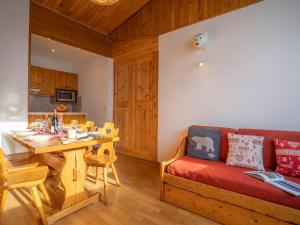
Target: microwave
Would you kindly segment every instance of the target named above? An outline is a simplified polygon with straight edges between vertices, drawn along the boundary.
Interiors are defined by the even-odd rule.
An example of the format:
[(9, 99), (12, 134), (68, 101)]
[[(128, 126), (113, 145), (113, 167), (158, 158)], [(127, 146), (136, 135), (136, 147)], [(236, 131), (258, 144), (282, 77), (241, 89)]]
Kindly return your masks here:
[(77, 101), (77, 91), (65, 90), (57, 89), (56, 92), (56, 102), (71, 103), (76, 103)]

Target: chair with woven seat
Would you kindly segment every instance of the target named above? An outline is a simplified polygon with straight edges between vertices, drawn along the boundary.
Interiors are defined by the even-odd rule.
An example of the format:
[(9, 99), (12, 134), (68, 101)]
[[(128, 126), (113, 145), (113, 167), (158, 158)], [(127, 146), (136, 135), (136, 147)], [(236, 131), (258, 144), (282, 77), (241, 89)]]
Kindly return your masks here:
[(95, 169), (96, 174), (95, 179), (96, 183), (98, 182), (100, 173), (100, 168), (103, 168), (104, 193), (104, 202), (107, 203), (107, 183), (108, 185), (107, 176), (107, 167), (111, 167), (117, 186), (121, 185), (120, 184), (120, 183), (116, 169), (114, 164), (117, 159), (115, 152), (114, 146), (114, 142), (119, 140), (118, 133), (118, 129), (114, 128), (114, 124), (112, 123), (105, 123), (104, 128), (100, 128), (99, 131), (103, 137), (108, 138), (112, 138), (112, 141), (107, 143), (102, 144), (96, 151), (96, 153), (92, 153), (88, 154), (85, 156), (85, 160), (87, 165), (87, 170), (89, 166), (90, 167), (94, 167)]
[(30, 190), (36, 206), (39, 212), (43, 225), (48, 225), (48, 224), (42, 204), (41, 200), (39, 196), (38, 187), (44, 195), (46, 200), (47, 200), (49, 205), (51, 205), (50, 199), (45, 187), (44, 182), (47, 176), (48, 171), (48, 167), (44, 166), (31, 165), (27, 166), (11, 168), (7, 168), (7, 162), (5, 158), (4, 153), (2, 149), (0, 149), (0, 191), (1, 195), (0, 206), (0, 215), (3, 211), (4, 207), (8, 192), (8, 191), (19, 188), (26, 188)]

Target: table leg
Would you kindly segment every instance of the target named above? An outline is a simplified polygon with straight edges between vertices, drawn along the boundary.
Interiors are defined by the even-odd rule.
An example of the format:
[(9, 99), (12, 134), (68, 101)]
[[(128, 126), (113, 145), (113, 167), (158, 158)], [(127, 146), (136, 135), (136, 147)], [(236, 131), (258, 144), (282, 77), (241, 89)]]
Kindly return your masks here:
[(63, 154), (65, 158), (66, 163), (61, 173), (61, 181), (64, 187), (65, 193), (65, 198), (63, 203), (62, 208), (63, 209), (67, 208), (88, 198), (84, 188), (86, 165), (84, 158), (85, 149), (75, 149), (77, 150), (68, 151)]

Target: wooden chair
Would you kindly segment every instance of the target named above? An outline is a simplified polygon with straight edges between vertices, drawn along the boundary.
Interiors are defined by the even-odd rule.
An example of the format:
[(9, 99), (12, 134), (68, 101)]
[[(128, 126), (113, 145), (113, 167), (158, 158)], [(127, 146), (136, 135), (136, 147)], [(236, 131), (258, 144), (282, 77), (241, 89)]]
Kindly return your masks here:
[(98, 127), (96, 127), (94, 122), (92, 121), (86, 121), (86, 122), (85, 126), (87, 131), (89, 132), (93, 132), (97, 130), (95, 129)]
[(118, 136), (119, 129), (117, 128), (115, 128), (114, 123), (110, 122), (107, 122), (105, 123), (103, 128), (100, 128), (99, 127), (98, 132), (100, 132), (101, 136), (108, 138), (114, 138)]
[(118, 133), (118, 129), (114, 128), (114, 124), (112, 123), (105, 123), (104, 128), (100, 128), (99, 130), (102, 134), (101, 136), (112, 138), (112, 142), (106, 143), (101, 145), (97, 150), (95, 154), (90, 153), (86, 155), (85, 159), (87, 164), (87, 171), (89, 167), (95, 168), (95, 174), (96, 172), (95, 180), (96, 184), (98, 182), (100, 173), (100, 168), (103, 168), (104, 194), (104, 202), (107, 203), (107, 188), (108, 184), (107, 177), (107, 167), (111, 167), (117, 186), (121, 185), (119, 179), (114, 163), (117, 159), (115, 152), (114, 146), (114, 142), (119, 140), (119, 137), (117, 137)]
[(0, 149), (0, 193), (2, 193), (0, 201), (0, 215), (3, 211), (4, 207), (7, 196), (9, 190), (20, 188), (28, 188), (30, 191), (40, 215), (43, 225), (48, 225), (48, 224), (42, 204), (41, 200), (39, 196), (38, 187), (44, 195), (46, 200), (47, 200), (49, 205), (51, 205), (50, 199), (45, 187), (44, 182), (47, 176), (48, 171), (48, 167), (44, 166), (39, 167), (35, 164), (21, 167), (7, 168), (8, 163), (5, 158), (4, 153), (2, 149)]

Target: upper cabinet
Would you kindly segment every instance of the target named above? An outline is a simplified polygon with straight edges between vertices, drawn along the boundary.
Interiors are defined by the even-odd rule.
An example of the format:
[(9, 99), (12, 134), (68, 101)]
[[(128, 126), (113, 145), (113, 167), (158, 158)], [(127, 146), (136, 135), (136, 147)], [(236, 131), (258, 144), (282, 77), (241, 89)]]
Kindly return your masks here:
[(67, 73), (65, 72), (60, 71), (56, 71), (56, 88), (59, 89), (66, 89), (67, 79)]
[(56, 87), (57, 89), (72, 90), (77, 91), (78, 89), (78, 75), (73, 73), (64, 72), (58, 71), (56, 71)]
[(55, 96), (55, 90), (58, 89), (62, 89), (78, 91), (78, 76), (77, 74), (59, 71), (49, 69), (35, 66), (31, 66), (30, 71), (30, 75), (29, 79), (30, 89), (37, 89), (39, 90), (38, 95), (43, 96)]
[(33, 66), (31, 66), (30, 69), (29, 81), (30, 85), (30, 89), (40, 89), (40, 81), (41, 83), (40, 71), (39, 67)]
[(67, 89), (73, 90), (77, 91), (78, 89), (78, 75), (73, 73), (68, 73), (67, 76)]
[(41, 78), (40, 86), (40, 90), (39, 94), (43, 96), (54, 96), (55, 94), (55, 71), (49, 69), (43, 68), (41, 68), (40, 73), (40, 80)]

